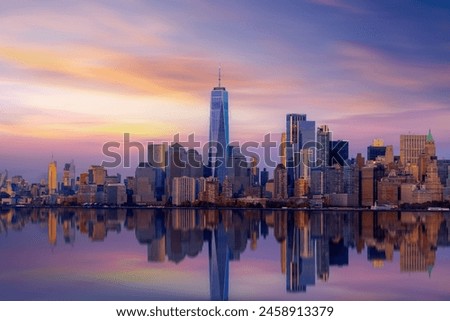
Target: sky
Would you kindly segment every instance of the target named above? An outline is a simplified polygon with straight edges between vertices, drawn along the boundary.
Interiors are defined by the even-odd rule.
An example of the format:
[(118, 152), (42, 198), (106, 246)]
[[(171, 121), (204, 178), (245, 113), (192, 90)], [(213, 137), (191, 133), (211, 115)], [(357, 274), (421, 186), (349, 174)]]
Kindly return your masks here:
[[(46, 176), (48, 165), (53, 156), (61, 172), (64, 163), (74, 160), (78, 174), (94, 164), (110, 160), (101, 150), (106, 142), (123, 142), (124, 133), (130, 133), (131, 140), (145, 144), (150, 141), (171, 141), (178, 132), (182, 139), (193, 133), (200, 142), (206, 142), (208, 133), (210, 92), (218, 81), (218, 67), (222, 69), (222, 84), (229, 91), (230, 140), (263, 142), (263, 136), (270, 132), (276, 137), (285, 130), (285, 114), (302, 113), (318, 125), (327, 124), (335, 138), (350, 141), (350, 156), (364, 153), (374, 138), (381, 138), (399, 154), (400, 134), (427, 134), (430, 128), (436, 142), (438, 158), (450, 159), (450, 4), (446, 1), (356, 1), (350, 0), (260, 1), (143, 1), (44, 1), (20, 0), (0, 2), (0, 171), (7, 169), (10, 175), (20, 174), (33, 181)], [(119, 167), (108, 172), (133, 173), (138, 158), (136, 150), (130, 168)]]

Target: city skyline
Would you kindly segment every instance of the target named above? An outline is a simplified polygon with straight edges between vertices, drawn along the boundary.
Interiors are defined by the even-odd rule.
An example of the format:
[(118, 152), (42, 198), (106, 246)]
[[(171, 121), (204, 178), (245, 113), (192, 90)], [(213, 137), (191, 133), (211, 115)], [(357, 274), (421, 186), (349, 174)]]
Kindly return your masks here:
[(448, 24), (450, 12), (447, 4), (427, 2), (413, 6), (404, 2), (394, 6), (388, 2), (365, 4), (352, 1), (311, 0), (299, 3), (288, 1), (276, 5), (268, 2), (216, 4), (207, 4), (195, 1), (165, 4), (136, 1), (125, 4), (119, 1), (100, 3), (79, 2), (62, 7), (50, 2), (33, 5), (25, 1), (0, 4), (2, 35), (0, 53), (1, 127), (0, 170), (8, 169), (11, 175), (23, 175), (31, 180), (45, 176), (52, 153), (60, 164), (74, 159), (80, 170), (104, 160), (101, 148), (106, 141), (119, 141), (129, 132), (134, 141), (171, 140), (174, 134), (187, 135), (193, 132), (203, 141), (207, 142), (209, 123), (208, 92), (217, 79), (217, 66), (222, 65), (223, 83), (230, 92), (230, 141), (261, 141), (266, 132), (280, 134), (284, 131), (284, 116), (289, 113), (305, 114), (319, 126), (328, 125), (335, 139), (350, 140), (350, 157), (368, 148), (374, 138), (382, 138), (388, 144), (394, 145), (394, 154), (399, 155), (399, 136), (407, 133), (426, 134), (431, 128), (439, 158), (450, 158), (450, 139), (447, 133), (449, 109), (448, 91), (450, 82)]

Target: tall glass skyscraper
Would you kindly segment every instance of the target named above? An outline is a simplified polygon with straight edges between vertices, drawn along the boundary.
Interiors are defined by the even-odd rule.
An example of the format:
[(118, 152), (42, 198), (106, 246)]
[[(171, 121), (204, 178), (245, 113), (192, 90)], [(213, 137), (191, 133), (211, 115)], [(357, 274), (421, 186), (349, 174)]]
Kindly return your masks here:
[(286, 114), (286, 158), (288, 177), (288, 195), (292, 196), (294, 192), (294, 184), (295, 180), (301, 177), (305, 179), (309, 180), (312, 163), (315, 162), (316, 155), (315, 154), (316, 148), (315, 144), (316, 140), (316, 130), (314, 121), (308, 121), (305, 114)]
[(214, 87), (211, 93), (210, 114), (209, 148), (209, 165), (212, 171), (212, 176), (217, 177), (220, 183), (222, 183), (226, 175), (227, 147), (229, 143), (229, 129), (228, 106), (228, 93), (225, 88), (221, 86), (221, 79), (220, 68), (219, 71), (219, 80), (218, 87)]

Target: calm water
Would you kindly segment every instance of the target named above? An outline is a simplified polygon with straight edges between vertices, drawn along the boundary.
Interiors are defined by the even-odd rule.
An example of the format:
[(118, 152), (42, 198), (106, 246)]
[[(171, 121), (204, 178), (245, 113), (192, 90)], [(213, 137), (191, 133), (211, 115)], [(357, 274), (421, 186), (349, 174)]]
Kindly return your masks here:
[(0, 214), (0, 300), (450, 300), (450, 217), (449, 213), (371, 212), (322, 212), (239, 210), (55, 209), (16, 209)]

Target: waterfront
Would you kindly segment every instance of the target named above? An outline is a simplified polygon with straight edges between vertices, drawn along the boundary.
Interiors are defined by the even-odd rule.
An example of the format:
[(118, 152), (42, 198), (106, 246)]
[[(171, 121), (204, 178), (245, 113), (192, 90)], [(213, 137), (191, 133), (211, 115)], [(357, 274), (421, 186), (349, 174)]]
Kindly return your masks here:
[(37, 209), (9, 209), (0, 215), (0, 300), (248, 300), (450, 300), (450, 256), (449, 237), (450, 213), (430, 212), (317, 211), (271, 210), (130, 209), (82, 209), (47, 208)]

